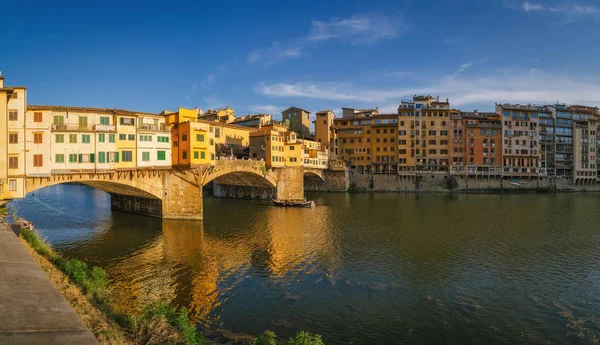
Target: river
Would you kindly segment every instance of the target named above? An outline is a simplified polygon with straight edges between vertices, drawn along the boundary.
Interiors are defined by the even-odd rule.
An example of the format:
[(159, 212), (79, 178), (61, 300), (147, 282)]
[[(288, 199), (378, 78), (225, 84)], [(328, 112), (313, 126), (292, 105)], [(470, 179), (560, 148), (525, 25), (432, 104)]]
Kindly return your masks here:
[(30, 220), (55, 248), (68, 257), (81, 258), (106, 269), (114, 287), (111, 296), (123, 310), (136, 310), (148, 301), (159, 297), (188, 308), (196, 322), (256, 335), (269, 328), (283, 338), (302, 330), (322, 334), (326, 344), (590, 344), (600, 340), (600, 194), (532, 194), (508, 195), (462, 194), (354, 194), (334, 193), (308, 194), (318, 205), (313, 209), (289, 209), (273, 207), (264, 201), (234, 200), (204, 197), (204, 222), (169, 221), (110, 211), (110, 195), (83, 185), (61, 185), (39, 190), (10, 205), (20, 216)]

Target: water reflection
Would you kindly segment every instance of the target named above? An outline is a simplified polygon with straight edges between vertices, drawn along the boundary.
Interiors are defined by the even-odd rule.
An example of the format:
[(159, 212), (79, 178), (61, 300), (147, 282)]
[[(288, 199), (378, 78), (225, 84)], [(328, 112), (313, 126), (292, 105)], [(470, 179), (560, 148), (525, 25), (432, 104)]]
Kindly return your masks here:
[(301, 328), (323, 334), (328, 344), (447, 343), (499, 344), (532, 343), (575, 344), (593, 342), (600, 333), (600, 264), (599, 199), (596, 194), (546, 195), (316, 194), (316, 209), (288, 209), (272, 207), (261, 201), (205, 199), (205, 222), (167, 221), (119, 213), (111, 213), (107, 195), (85, 186), (58, 186), (36, 192), (35, 196), (13, 202), (20, 215), (32, 220), (61, 252), (106, 267), (114, 284), (111, 296), (123, 310), (137, 310), (150, 300), (161, 298), (189, 308), (196, 322), (218, 324), (232, 330), (256, 334), (270, 328), (287, 337)]

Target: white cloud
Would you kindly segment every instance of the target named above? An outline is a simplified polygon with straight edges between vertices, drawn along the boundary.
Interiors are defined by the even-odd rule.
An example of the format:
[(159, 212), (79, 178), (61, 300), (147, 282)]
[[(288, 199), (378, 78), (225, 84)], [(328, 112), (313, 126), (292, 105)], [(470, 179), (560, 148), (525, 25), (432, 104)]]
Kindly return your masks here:
[(273, 105), (253, 105), (248, 108), (252, 111), (258, 113), (277, 114), (286, 109), (286, 107), (282, 107)]
[(560, 5), (549, 5), (535, 2), (527, 1), (522, 2), (518, 1), (517, 2), (504, 0), (504, 4), (507, 8), (518, 9), (526, 12), (543, 13), (551, 13), (563, 15), (566, 15), (573, 18), (575, 17), (590, 16), (600, 18), (600, 7), (596, 7), (594, 6), (577, 4), (572, 2), (567, 2)]
[(267, 66), (277, 63), (287, 58), (297, 58), (303, 55), (303, 53), (308, 47), (323, 43), (327, 41), (335, 40), (348, 43), (355, 45), (371, 45), (381, 40), (387, 40), (395, 38), (400, 34), (409, 30), (412, 27), (400, 16), (392, 17), (379, 14), (360, 14), (346, 19), (325, 21), (313, 21), (310, 32), (307, 36), (294, 39), (289, 43), (273, 42), (271, 47), (253, 50), (248, 56), (247, 62), (250, 64), (260, 64)]
[(372, 44), (380, 40), (395, 38), (400, 33), (409, 29), (408, 25), (401, 16), (393, 17), (387, 17), (380, 14), (362, 14), (360, 15), (355, 15), (350, 18), (339, 20), (331, 20), (327, 22), (321, 21), (313, 21), (311, 31), (307, 39), (311, 41), (323, 41), (333, 39), (350, 42), (352, 44)]
[(319, 83), (306, 82), (291, 84), (280, 83), (260, 85), (260, 92), (266, 95), (274, 97), (309, 98), (336, 101), (348, 106), (348, 102), (368, 104), (369, 106), (382, 105), (382, 109), (391, 109), (399, 103), (401, 99), (417, 94), (439, 95), (444, 98), (449, 97), (452, 106), (458, 107), (479, 104), (485, 104), (492, 108), (495, 102), (534, 103), (553, 103), (557, 101), (568, 103), (575, 103), (593, 105), (600, 105), (600, 85), (595, 83), (562, 75), (555, 75), (537, 69), (517, 70), (506, 70), (499, 72), (473, 77), (467, 77), (443, 78), (429, 85), (413, 88), (369, 88), (363, 85), (359, 86), (351, 82)]

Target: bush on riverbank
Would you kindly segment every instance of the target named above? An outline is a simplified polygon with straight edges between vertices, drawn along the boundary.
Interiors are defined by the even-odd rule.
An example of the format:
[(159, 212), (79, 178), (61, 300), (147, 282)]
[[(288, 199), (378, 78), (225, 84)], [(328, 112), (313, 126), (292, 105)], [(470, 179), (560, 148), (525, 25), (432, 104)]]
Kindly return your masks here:
[(196, 327), (191, 324), (188, 316), (188, 312), (186, 308), (177, 309), (162, 301), (158, 301), (145, 307), (142, 313), (136, 316), (130, 317), (130, 327), (136, 334), (143, 344), (175, 344), (198, 345), (203, 345), (204, 341), (197, 332)]
[[(296, 334), (296, 336), (288, 340), (287, 345), (324, 345), (324, 344), (320, 335), (308, 333), (308, 332), (301, 331)], [(265, 331), (264, 333), (255, 339), (252, 345), (277, 345), (277, 337), (275, 333), (271, 331)]]

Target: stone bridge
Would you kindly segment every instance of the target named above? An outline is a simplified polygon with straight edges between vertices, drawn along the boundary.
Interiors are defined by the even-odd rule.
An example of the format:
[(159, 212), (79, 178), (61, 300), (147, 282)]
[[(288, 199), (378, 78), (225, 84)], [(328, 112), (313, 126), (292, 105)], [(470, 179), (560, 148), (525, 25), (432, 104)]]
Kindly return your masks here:
[[(121, 171), (84, 171), (73, 173), (55, 174), (43, 177), (26, 177), (25, 188), (26, 193), (57, 184), (70, 183), (80, 183), (94, 187), (111, 194), (111, 204), (113, 209), (171, 219), (202, 219), (202, 187), (212, 181), (219, 184), (234, 186), (245, 186), (273, 188), (276, 192), (276, 197), (285, 200), (302, 200), (304, 196), (304, 167), (267, 168), (264, 162), (248, 160), (222, 160), (212, 165), (165, 169), (140, 169)], [(308, 171), (311, 174), (319, 174)]]

